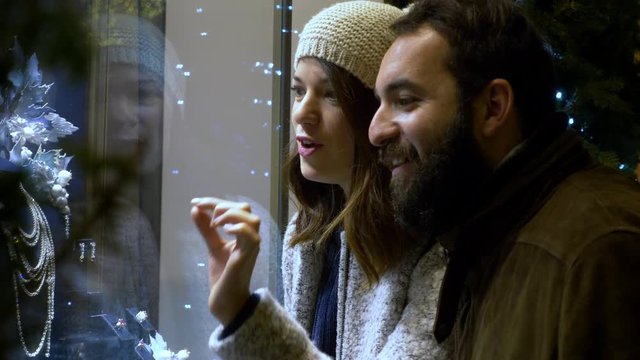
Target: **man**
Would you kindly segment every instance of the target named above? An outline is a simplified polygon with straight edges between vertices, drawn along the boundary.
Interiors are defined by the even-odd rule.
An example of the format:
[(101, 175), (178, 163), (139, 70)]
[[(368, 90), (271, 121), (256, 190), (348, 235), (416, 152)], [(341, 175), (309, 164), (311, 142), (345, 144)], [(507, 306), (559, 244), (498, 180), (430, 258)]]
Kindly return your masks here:
[(370, 141), (381, 148), (381, 159), (392, 171), (391, 187), (397, 220), (415, 232), (436, 238), (448, 251), (450, 259), (441, 290), (435, 334), (439, 342), (453, 335), (458, 359), (637, 359), (640, 353), (640, 287), (636, 278), (640, 272), (640, 185), (613, 170), (594, 163), (575, 133), (567, 130), (567, 117), (554, 112), (554, 87), (552, 63), (542, 39), (510, 0), (488, 0), (482, 1), (420, 0), (393, 28), (400, 35), (384, 57), (375, 88), (382, 102), (369, 128)]

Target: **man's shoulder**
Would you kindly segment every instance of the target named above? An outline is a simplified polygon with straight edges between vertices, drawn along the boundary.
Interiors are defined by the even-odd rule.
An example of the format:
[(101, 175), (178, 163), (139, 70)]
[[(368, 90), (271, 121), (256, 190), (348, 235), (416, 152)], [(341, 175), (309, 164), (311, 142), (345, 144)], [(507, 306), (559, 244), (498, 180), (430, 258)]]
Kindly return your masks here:
[(598, 166), (575, 173), (560, 183), (539, 211), (520, 229), (517, 242), (535, 246), (544, 250), (561, 261), (571, 262), (584, 248), (594, 241), (617, 233), (636, 234), (640, 242), (640, 184), (613, 169), (602, 166)]
[[(602, 165), (596, 165), (587, 169), (575, 173), (571, 175), (561, 183), (558, 189), (568, 191), (581, 191), (588, 190), (593, 196), (597, 196), (604, 200), (609, 197), (614, 200), (618, 200), (619, 191), (634, 195), (637, 202), (640, 196), (640, 184), (616, 169)], [(575, 195), (568, 193), (572, 196)]]

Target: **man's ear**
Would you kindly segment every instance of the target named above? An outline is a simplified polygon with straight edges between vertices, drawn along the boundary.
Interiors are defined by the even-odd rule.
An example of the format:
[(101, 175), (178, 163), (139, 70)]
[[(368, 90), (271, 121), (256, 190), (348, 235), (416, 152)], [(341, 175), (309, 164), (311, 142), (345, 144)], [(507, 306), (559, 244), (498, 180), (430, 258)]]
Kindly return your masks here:
[(488, 83), (480, 94), (476, 99), (476, 106), (483, 110), (479, 113), (481, 114), (480, 122), (477, 126), (482, 137), (489, 138), (493, 137), (500, 129), (504, 128), (508, 121), (514, 114), (514, 97), (513, 90), (509, 82), (504, 79), (494, 79)]

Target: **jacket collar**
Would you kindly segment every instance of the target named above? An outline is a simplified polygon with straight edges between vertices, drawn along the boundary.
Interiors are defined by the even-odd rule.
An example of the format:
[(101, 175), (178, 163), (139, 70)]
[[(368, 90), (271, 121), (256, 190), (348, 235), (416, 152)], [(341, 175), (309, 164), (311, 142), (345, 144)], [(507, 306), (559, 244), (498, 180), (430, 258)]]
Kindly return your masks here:
[(549, 121), (548, 124), (557, 124), (540, 130), (524, 143), (499, 166), (481, 195), (472, 215), (452, 230), (438, 237), (438, 241), (449, 251), (450, 259), (441, 288), (434, 334), (439, 343), (443, 341), (450, 335), (458, 312), (460, 297), (467, 281), (469, 270), (473, 268), (481, 257), (493, 253), (496, 248), (505, 242), (508, 234), (518, 229), (539, 210), (559, 183), (575, 172), (595, 165), (595, 162), (584, 148), (580, 139), (574, 132), (565, 129), (563, 121)]

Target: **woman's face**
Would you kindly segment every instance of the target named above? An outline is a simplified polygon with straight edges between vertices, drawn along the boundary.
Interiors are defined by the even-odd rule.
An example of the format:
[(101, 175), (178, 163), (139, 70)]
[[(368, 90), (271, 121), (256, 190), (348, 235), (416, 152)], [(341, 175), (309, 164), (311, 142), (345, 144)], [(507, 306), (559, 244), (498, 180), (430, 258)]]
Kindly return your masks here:
[(349, 192), (355, 147), (353, 132), (339, 105), (330, 81), (319, 62), (313, 58), (303, 58), (299, 62), (293, 78), (292, 90), (294, 95), (294, 102), (292, 108), (292, 118), (300, 161), (302, 175), (308, 180), (341, 186), (345, 193)]
[(163, 94), (161, 84), (149, 74), (139, 71), (137, 64), (110, 64), (109, 72), (108, 124), (107, 124), (110, 155), (115, 156), (133, 157), (139, 160), (143, 172), (151, 170), (160, 165), (162, 150), (161, 146), (163, 107)]

